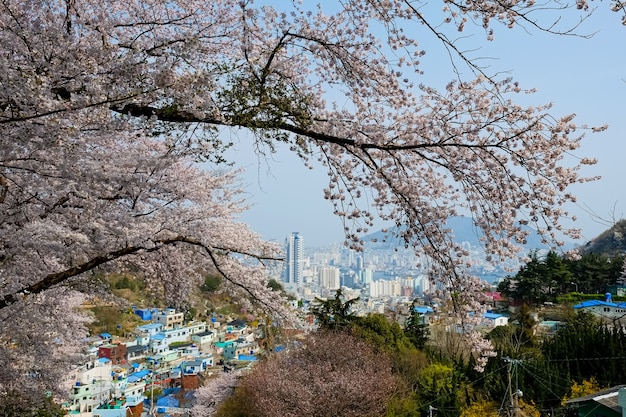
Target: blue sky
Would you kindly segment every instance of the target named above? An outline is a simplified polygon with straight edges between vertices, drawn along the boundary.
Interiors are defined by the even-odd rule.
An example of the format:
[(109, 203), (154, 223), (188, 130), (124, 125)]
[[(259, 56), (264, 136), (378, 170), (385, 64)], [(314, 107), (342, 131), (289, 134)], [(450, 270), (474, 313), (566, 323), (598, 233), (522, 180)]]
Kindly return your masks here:
[[(586, 175), (602, 175), (602, 180), (573, 187), (572, 191), (578, 196), (578, 205), (567, 208), (579, 218), (574, 226), (582, 228), (585, 240), (592, 239), (609, 227), (611, 220), (626, 217), (626, 145), (624, 138), (626, 131), (626, 48), (623, 41), (626, 34), (626, 27), (621, 25), (619, 15), (609, 11), (607, 2), (591, 3), (597, 7), (595, 14), (578, 28), (578, 33), (586, 34), (595, 33), (591, 38), (553, 35), (528, 31), (518, 28), (512, 31), (497, 26), (494, 42), (487, 42), (482, 34), (464, 40), (469, 49), (480, 48), (473, 51), (474, 56), (489, 58), (480, 60), (492, 71), (507, 72), (525, 88), (535, 88), (539, 91), (528, 98), (530, 104), (554, 103), (553, 114), (560, 115), (575, 113), (578, 125), (610, 125), (604, 133), (588, 134), (576, 155), (598, 158), (598, 164), (582, 171)], [(269, 160), (259, 159), (253, 152), (250, 140), (243, 134), (235, 140), (235, 148), (228, 153), (237, 166), (246, 169), (243, 181), (250, 202), (253, 206), (240, 218), (267, 239), (283, 241), (290, 232), (298, 231), (304, 236), (306, 248), (343, 240), (341, 220), (332, 215), (332, 205), (323, 199), (323, 189), (327, 183), (324, 169), (306, 169), (296, 155), (283, 148)], [(427, 49), (427, 55), (422, 59), (425, 75), (418, 81), (439, 86), (448, 81), (441, 69), (446, 67), (447, 59), (440, 49)]]

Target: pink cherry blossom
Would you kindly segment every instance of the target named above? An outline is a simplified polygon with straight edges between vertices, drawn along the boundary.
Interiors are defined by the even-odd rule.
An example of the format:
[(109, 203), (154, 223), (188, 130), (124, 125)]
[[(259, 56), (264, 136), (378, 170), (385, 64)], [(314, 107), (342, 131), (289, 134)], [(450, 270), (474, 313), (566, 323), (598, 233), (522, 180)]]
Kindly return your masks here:
[[(50, 348), (69, 348), (69, 334), (84, 335), (70, 290), (94, 293), (93, 272), (129, 271), (145, 279), (149, 289), (173, 305), (181, 304), (206, 270), (223, 274), (230, 290), (252, 299), (255, 307), (292, 319), (281, 298), (267, 288), (266, 264), (281, 258), (280, 248), (252, 232), (236, 216), (247, 207), (235, 173), (223, 159), (223, 150), (229, 146), (228, 133), (244, 130), (253, 136), (252, 146), (262, 155), (270, 154), (276, 141), (286, 142), (311, 167), (319, 161), (330, 174), (325, 196), (345, 221), (346, 244), (358, 249), (376, 217), (400, 226), (406, 245), (430, 258), (433, 279), (440, 281), (446, 294), (460, 293), (469, 285), (463, 249), (454, 244), (445, 219), (461, 212), (470, 213), (484, 236), (485, 251), (496, 261), (516, 255), (528, 232), (519, 226), (520, 219), (544, 233), (544, 238), (558, 246), (560, 234), (578, 234), (561, 226), (570, 215), (563, 207), (574, 199), (569, 186), (594, 179), (580, 176), (579, 167), (596, 162), (586, 158), (570, 161), (585, 133), (604, 129), (577, 125), (573, 115), (553, 115), (550, 106), (522, 106), (516, 100), (519, 94), (533, 93), (513, 80), (488, 74), (458, 48), (451, 35), (476, 23), (487, 39), (494, 37), (496, 23), (532, 26), (559, 33), (554, 26), (541, 27), (531, 16), (545, 6), (529, 1), (444, 1), (443, 16), (415, 8), (414, 2), (347, 0), (326, 10), (295, 1), (272, 7), (262, 2), (179, 0), (5, 0), (0, 6), (0, 356), (12, 365), (0, 367), (0, 389), (37, 368), (43, 385), (56, 379)], [(420, 60), (427, 58), (414, 28), (419, 27), (454, 57), (453, 64), (467, 66), (476, 77), (452, 80), (443, 90), (424, 84)], [(586, 13), (587, 2), (576, 2), (572, 13)], [(461, 300), (464, 306), (474, 306), (473, 289)], [(614, 10), (623, 12), (623, 3), (613, 3)], [(36, 333), (41, 343), (31, 343)]]

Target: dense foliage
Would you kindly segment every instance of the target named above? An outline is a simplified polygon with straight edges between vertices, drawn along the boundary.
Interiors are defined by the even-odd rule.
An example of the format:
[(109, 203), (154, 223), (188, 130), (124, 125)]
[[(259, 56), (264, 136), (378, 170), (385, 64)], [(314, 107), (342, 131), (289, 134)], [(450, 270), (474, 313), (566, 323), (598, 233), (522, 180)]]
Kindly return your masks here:
[(611, 257), (593, 253), (583, 253), (579, 258), (571, 259), (551, 251), (543, 256), (536, 252), (531, 253), (528, 261), (515, 276), (507, 277), (498, 284), (498, 289), (505, 295), (518, 302), (538, 305), (547, 302), (556, 302), (559, 296), (567, 293), (578, 292), (604, 295), (610, 286), (615, 286), (622, 277), (626, 259), (623, 254)]
[(583, 312), (579, 312), (569, 320), (566, 326), (558, 331), (556, 336), (546, 341), (542, 346), (542, 351), (547, 361), (556, 361), (560, 370), (560, 374), (579, 382), (593, 378), (604, 386), (624, 384), (624, 370), (626, 366), (626, 333), (621, 325), (612, 326), (602, 325), (596, 316)]

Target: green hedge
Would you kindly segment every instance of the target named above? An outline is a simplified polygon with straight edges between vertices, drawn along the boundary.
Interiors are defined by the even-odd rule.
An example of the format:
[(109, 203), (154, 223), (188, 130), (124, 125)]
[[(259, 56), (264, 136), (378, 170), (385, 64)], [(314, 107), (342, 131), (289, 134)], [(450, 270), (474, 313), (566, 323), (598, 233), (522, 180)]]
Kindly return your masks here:
[[(573, 304), (585, 301), (596, 300), (604, 301), (606, 298), (605, 294), (586, 294), (573, 292), (559, 296), (557, 296), (557, 303), (562, 304)], [(612, 295), (612, 302), (621, 302), (626, 301), (626, 296), (622, 296)]]

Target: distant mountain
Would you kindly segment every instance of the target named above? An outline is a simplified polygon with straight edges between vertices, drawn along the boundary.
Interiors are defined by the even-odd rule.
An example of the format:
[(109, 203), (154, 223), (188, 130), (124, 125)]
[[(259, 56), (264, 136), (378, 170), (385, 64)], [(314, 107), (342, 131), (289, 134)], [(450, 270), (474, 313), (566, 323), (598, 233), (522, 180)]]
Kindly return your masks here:
[(583, 253), (594, 253), (608, 256), (612, 256), (626, 253), (626, 220), (620, 220), (610, 228), (578, 249), (580, 249)]
[[(477, 249), (481, 247), (480, 238), (483, 234), (481, 230), (474, 225), (473, 221), (470, 217), (460, 216), (456, 216), (448, 219), (445, 226), (453, 230), (454, 240), (458, 243), (462, 243), (469, 244), (473, 249)], [(364, 236), (363, 240), (367, 247), (379, 249), (391, 249), (400, 247), (404, 247), (404, 243), (397, 235), (398, 228), (390, 228), (388, 232), (378, 231)], [(540, 235), (533, 229), (527, 226), (521, 226), (530, 231), (526, 244), (522, 245), (525, 250), (529, 252), (532, 250), (551, 249), (548, 245), (542, 243)]]

